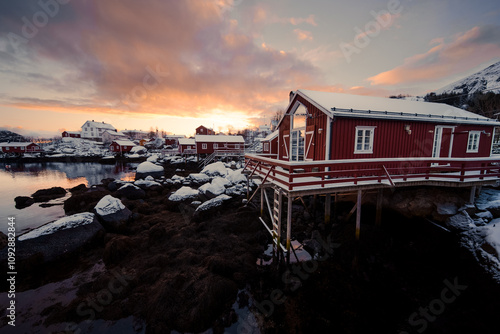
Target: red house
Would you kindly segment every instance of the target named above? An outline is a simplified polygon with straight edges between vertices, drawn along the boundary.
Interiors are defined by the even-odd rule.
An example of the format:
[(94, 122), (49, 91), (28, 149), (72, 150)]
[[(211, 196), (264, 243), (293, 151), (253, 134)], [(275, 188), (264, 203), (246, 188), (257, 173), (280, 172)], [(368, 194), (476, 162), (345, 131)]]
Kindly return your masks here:
[(41, 152), (42, 150), (39, 145), (36, 144), (32, 142), (2, 142), (4, 143), (0, 143), (0, 147), (2, 152), (5, 153), (17, 153), (15, 154), (24, 153), (32, 153)]
[(63, 139), (65, 137), (77, 138), (81, 138), (81, 132), (77, 131), (66, 131), (62, 132), (62, 134)]
[(196, 135), (215, 135), (215, 132), (211, 129), (204, 126), (198, 126), (200, 127), (196, 128)]
[(198, 154), (213, 154), (216, 150), (221, 151), (233, 151), (243, 153), (244, 151), (244, 140), (242, 136), (216, 135), (196, 135), (195, 138), (196, 145), (196, 149)]
[(130, 152), (133, 147), (136, 146), (132, 141), (128, 140), (114, 140), (110, 145), (110, 150), (113, 152), (122, 153), (126, 153)]
[(280, 131), (276, 130), (261, 141), (262, 143), (262, 150), (263, 154), (267, 156), (276, 158), (278, 155), (278, 142), (279, 132)]
[(181, 135), (168, 135), (164, 137), (165, 141), (165, 145), (178, 146), (179, 144), (179, 140), (183, 138), (185, 138), (185, 136)]
[(191, 138), (180, 138), (179, 141), (179, 145), (180, 153), (183, 154), (196, 154), (196, 144), (195, 139)]

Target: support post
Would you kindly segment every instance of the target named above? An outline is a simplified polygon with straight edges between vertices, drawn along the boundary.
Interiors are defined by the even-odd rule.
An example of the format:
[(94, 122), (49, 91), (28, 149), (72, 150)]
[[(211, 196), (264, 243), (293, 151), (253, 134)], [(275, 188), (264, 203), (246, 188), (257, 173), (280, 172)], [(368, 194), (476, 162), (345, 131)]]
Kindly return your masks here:
[(469, 204), (474, 204), (475, 199), (476, 187), (477, 186), (472, 186), (471, 189), (470, 193)]
[(287, 229), (286, 234), (287, 232), (286, 239), (287, 261), (288, 264), (290, 262), (290, 258), (291, 238), (291, 229), (292, 209), (292, 196), (288, 193), (287, 200), (288, 198), (287, 207)]
[(326, 194), (325, 201), (325, 212), (324, 221), (326, 225), (330, 224), (331, 220), (331, 194)]
[(360, 237), (360, 227), (361, 213), (362, 195), (362, 190), (358, 190), (357, 198), (356, 221), (356, 240), (358, 241)]
[(263, 217), (264, 207), (264, 191), (265, 191), (264, 187), (261, 187), (261, 203), (260, 216)]
[(378, 190), (376, 206), (376, 218), (375, 223), (377, 227), (380, 227), (381, 225), (382, 212), (383, 196), (383, 190), (382, 188)]

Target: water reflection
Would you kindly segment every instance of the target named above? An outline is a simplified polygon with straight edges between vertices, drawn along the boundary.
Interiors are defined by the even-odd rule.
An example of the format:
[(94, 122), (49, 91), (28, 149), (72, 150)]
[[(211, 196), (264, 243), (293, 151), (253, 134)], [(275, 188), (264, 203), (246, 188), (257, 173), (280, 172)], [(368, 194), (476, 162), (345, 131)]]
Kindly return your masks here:
[(44, 208), (40, 208), (38, 202), (29, 207), (21, 210), (15, 208), (14, 197), (19, 196), (29, 196), (38, 190), (58, 186), (68, 189), (82, 183), (88, 186), (100, 183), (103, 178), (112, 178), (126, 180), (134, 180), (136, 163), (118, 163), (114, 165), (102, 165), (98, 163), (74, 163), (48, 162), (46, 163), (0, 163), (0, 183), (1, 187), (0, 198), (0, 231), (6, 233), (8, 217), (16, 217), (17, 233), (23, 232), (64, 216), (62, 205)]

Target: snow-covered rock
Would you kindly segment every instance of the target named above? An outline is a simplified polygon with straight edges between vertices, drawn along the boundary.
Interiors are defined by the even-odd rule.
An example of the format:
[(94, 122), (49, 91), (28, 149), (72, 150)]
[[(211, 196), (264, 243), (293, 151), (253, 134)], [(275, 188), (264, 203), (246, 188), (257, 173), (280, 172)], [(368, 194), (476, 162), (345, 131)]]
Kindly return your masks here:
[(132, 213), (120, 200), (110, 195), (107, 195), (101, 199), (94, 208), (96, 214), (100, 220), (107, 229), (111, 231), (120, 231), (125, 225), (127, 221), (130, 217)]
[(198, 190), (201, 196), (204, 197), (211, 199), (225, 193), (226, 189), (224, 185), (217, 182), (215, 183), (211, 182), (213, 183), (207, 183), (201, 186)]
[(122, 197), (127, 197), (125, 198), (133, 200), (136, 199), (140, 199), (145, 197), (145, 193), (143, 189), (140, 188), (133, 184), (130, 183), (123, 186), (117, 190), (116, 194)]
[(147, 161), (150, 162), (154, 163), (158, 161), (159, 157), (159, 155), (158, 154), (154, 154), (147, 158)]
[(446, 220), (446, 225), (460, 231), (465, 231), (470, 230), (470, 229), (475, 227), (474, 221), (472, 219), (466, 211), (462, 211), (462, 212), (450, 217)]
[(135, 180), (134, 185), (135, 185), (143, 189), (146, 189), (155, 186), (161, 186), (161, 184), (155, 181), (148, 180), (144, 180), (140, 179), (136, 181)]
[(196, 211), (200, 212), (201, 211), (206, 211), (221, 205), (224, 201), (231, 199), (231, 197), (227, 195), (223, 194), (214, 198), (203, 203), (199, 206), (197, 207)]
[(223, 162), (216, 162), (206, 166), (206, 167), (200, 172), (212, 177), (218, 176), (225, 177), (227, 176), (227, 170)]
[(232, 196), (238, 196), (242, 195), (246, 193), (246, 191), (244, 188), (236, 186), (232, 186), (234, 187), (227, 188), (225, 192), (227, 195)]
[(227, 188), (233, 185), (232, 184), (231, 181), (225, 178), (220, 177), (216, 177), (212, 180), (212, 184), (225, 187), (226, 188)]
[(197, 198), (198, 194), (198, 190), (194, 189), (190, 187), (184, 186), (179, 189), (171, 195), (170, 194), (169, 200), (175, 202), (179, 202)]
[(194, 187), (198, 187), (209, 182), (210, 182), (210, 178), (208, 175), (201, 173), (192, 173), (187, 177), (190, 181), (192, 186)]
[(80, 213), (70, 216), (64, 217), (55, 221), (41, 226), (25, 234), (21, 235), (18, 239), (20, 241), (36, 238), (45, 235), (52, 234), (58, 231), (74, 228), (85, 225), (90, 224), (94, 221), (94, 214), (86, 212), (84, 213)]
[[(147, 181), (155, 181), (155, 179), (150, 175), (149, 175), (144, 179)], [(163, 178), (164, 178), (164, 176), (160, 177)]]
[(454, 203), (436, 203), (436, 210), (438, 214), (443, 215), (453, 215), (457, 214), (458, 210), (458, 208), (456, 204)]
[(493, 216), (491, 212), (489, 211), (485, 211), (481, 212), (476, 212), (475, 215), (476, 216), (479, 218), (482, 218), (484, 220), (489, 221), (493, 219)]
[(242, 169), (237, 169), (239, 170), (230, 170), (226, 178), (234, 184), (242, 183), (246, 183), (246, 177), (243, 173), (242, 175)]
[(145, 147), (141, 146), (134, 146), (130, 151), (131, 154), (143, 154), (147, 153), (147, 149)]
[(151, 162), (147, 161), (145, 161), (137, 166), (136, 175), (136, 179), (143, 178), (150, 176), (157, 178), (161, 177), (164, 173), (164, 168)]

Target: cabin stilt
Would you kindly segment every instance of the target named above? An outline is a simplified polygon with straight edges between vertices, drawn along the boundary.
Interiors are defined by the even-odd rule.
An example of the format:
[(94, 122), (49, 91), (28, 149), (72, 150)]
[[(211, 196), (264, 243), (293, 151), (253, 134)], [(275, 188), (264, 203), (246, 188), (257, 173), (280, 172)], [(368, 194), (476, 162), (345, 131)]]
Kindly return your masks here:
[(469, 204), (474, 204), (476, 192), (476, 186), (472, 186), (471, 189), (470, 193)]
[(358, 190), (357, 195), (356, 215), (356, 240), (359, 240), (360, 236), (360, 226), (361, 216), (362, 196), (362, 190)]

